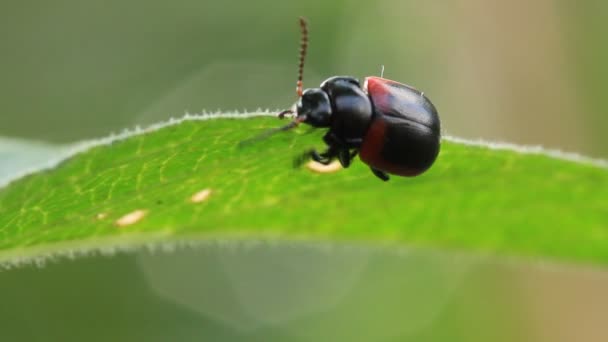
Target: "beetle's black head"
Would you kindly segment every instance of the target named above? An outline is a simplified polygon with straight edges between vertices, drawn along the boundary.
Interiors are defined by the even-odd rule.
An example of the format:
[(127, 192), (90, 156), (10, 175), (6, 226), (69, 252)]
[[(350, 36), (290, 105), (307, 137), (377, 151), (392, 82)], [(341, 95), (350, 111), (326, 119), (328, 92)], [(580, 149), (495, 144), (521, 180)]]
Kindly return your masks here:
[(303, 122), (318, 128), (329, 127), (331, 123), (331, 118), (332, 112), (330, 100), (328, 94), (320, 88), (306, 89), (296, 104), (296, 113), (298, 118), (302, 118)]

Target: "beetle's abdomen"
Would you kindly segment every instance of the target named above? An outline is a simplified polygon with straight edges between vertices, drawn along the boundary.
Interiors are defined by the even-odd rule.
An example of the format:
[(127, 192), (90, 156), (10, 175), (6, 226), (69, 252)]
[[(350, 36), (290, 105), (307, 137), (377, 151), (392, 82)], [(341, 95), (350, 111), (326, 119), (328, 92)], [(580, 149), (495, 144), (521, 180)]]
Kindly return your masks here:
[(437, 111), (434, 106), (426, 96), (416, 89), (398, 82), (378, 77), (366, 77), (363, 89), (369, 96), (376, 112), (390, 117), (401, 118), (423, 125), (440, 135), (440, 123)]
[(374, 107), (374, 117), (360, 149), (361, 160), (376, 169), (400, 176), (415, 176), (427, 170), (435, 161), (439, 152), (440, 144), (440, 124), (438, 115), (434, 106), (422, 93), (415, 89), (397, 82), (377, 77), (367, 77), (365, 83), (364, 89), (368, 94)]
[(393, 174), (403, 176), (416, 176), (427, 170), (434, 162), (439, 152), (440, 144), (439, 137), (428, 127), (410, 121), (384, 116), (377, 116), (373, 121), (363, 141), (360, 151), (361, 160), (372, 167)]

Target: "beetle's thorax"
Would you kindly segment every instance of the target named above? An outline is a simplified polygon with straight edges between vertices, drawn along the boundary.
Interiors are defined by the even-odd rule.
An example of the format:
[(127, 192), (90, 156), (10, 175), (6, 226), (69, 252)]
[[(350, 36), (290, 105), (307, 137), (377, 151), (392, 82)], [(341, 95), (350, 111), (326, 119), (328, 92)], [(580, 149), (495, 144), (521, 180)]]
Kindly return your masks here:
[(302, 118), (303, 122), (318, 128), (330, 128), (330, 133), (346, 145), (350, 145), (350, 141), (360, 141), (365, 135), (371, 123), (373, 112), (372, 103), (368, 96), (361, 88), (357, 78), (338, 76), (325, 80), (319, 88), (306, 89), (296, 104), (296, 112), (298, 117)]
[(321, 84), (321, 89), (327, 93), (330, 100), (333, 113), (331, 119), (330, 131), (335, 136), (345, 142), (361, 140), (365, 135), (371, 123), (373, 114), (373, 109), (371, 101), (368, 96), (361, 88), (358, 80), (352, 77), (339, 76), (328, 79)]

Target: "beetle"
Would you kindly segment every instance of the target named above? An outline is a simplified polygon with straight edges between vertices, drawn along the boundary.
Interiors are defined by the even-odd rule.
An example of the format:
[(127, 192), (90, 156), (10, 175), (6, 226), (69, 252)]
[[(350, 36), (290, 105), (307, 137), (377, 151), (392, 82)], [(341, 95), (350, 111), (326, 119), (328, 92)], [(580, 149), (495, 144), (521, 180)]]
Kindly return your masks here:
[(290, 129), (304, 123), (316, 128), (329, 128), (322, 140), (327, 144), (327, 149), (321, 153), (314, 150), (307, 151), (304, 156), (326, 165), (337, 158), (344, 168), (348, 168), (354, 158), (358, 153), (361, 160), (369, 166), (374, 175), (384, 181), (389, 181), (389, 174), (408, 177), (416, 176), (424, 172), (433, 165), (439, 153), (441, 136), (440, 131), (440, 120), (436, 109), (429, 99), (421, 92), (412, 87), (381, 77), (367, 76), (362, 86), (355, 77), (345, 76), (336, 76), (326, 79), (318, 88), (302, 89), (303, 68), (308, 44), (308, 29), (306, 20), (300, 17), (300, 25), (302, 33), (298, 79), (296, 89), (298, 100), (292, 108), (279, 113), (280, 119), (291, 113), (294, 117), (292, 122), (274, 131), (282, 131)]

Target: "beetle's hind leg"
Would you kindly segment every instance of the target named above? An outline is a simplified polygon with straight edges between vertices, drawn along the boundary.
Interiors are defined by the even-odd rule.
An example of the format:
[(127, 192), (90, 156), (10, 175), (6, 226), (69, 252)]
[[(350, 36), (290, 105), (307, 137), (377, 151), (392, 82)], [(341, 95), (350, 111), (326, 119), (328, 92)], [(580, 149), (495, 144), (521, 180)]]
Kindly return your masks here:
[(379, 170), (372, 167), (370, 167), (371, 170), (375, 176), (384, 181), (388, 181), (390, 178), (388, 174), (384, 172)]

